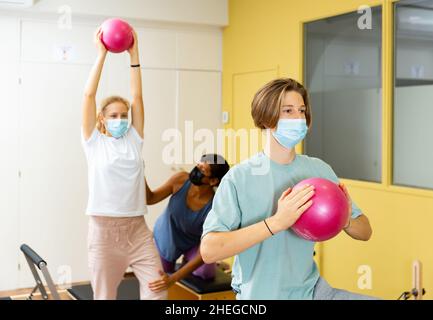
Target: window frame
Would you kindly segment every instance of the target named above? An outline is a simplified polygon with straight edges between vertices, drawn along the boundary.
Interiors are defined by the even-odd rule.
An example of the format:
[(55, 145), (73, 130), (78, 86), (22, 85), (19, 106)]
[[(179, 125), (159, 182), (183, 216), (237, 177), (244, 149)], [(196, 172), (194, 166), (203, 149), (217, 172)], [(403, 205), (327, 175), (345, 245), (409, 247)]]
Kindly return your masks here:
[[(384, 0), (371, 2), (370, 7), (382, 7), (382, 13), (382, 99), (382, 164), (381, 162), (382, 170), (381, 182), (374, 182), (346, 179), (340, 179), (349, 186), (399, 193), (414, 195), (424, 197), (433, 197), (433, 190), (431, 189), (395, 185), (393, 181), (393, 145), (394, 141), (393, 137), (394, 131), (394, 97), (396, 60), (395, 35), (395, 6), (400, 0)], [(306, 45), (306, 39), (305, 28), (306, 24), (312, 22), (345, 14), (353, 13), (358, 11), (359, 7), (354, 7), (349, 10), (341, 10), (327, 15), (319, 16), (300, 21), (300, 32), (299, 57), (301, 62), (299, 71), (300, 80), (303, 84), (306, 79), (305, 51)], [(304, 143), (296, 150), (304, 154), (305, 148)]]

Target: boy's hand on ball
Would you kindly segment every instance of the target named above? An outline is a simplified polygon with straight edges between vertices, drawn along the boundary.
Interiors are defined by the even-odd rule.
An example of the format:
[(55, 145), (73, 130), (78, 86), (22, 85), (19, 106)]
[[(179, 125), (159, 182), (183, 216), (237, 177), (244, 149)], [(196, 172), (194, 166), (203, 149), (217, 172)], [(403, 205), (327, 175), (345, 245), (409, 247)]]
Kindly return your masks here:
[(270, 220), (275, 233), (281, 232), (281, 231), (289, 229), (296, 223), (305, 211), (310, 208), (313, 203), (311, 199), (315, 194), (313, 186), (305, 186), (305, 187), (294, 190), (290, 188), (283, 193), (278, 202), (278, 208), (277, 212)]
[(340, 188), (344, 193), (348, 201), (348, 206), (349, 210), (347, 223), (345, 224), (345, 228), (346, 230), (348, 225), (349, 227), (350, 223), (352, 214), (352, 201), (346, 186), (342, 183), (340, 183), (339, 186)]

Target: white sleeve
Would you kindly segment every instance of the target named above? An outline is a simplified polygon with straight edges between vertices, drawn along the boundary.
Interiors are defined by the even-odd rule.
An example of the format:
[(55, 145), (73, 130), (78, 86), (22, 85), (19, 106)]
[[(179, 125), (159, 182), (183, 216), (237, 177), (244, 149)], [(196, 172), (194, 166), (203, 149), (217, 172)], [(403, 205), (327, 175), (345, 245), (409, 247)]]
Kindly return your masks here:
[(139, 134), (135, 128), (135, 127), (131, 125), (129, 130), (128, 131), (127, 135), (129, 139), (133, 139), (132, 140), (135, 144), (139, 146), (139, 148), (143, 148), (142, 147), (144, 143), (144, 140)]
[(81, 129), (81, 141), (82, 145), (85, 150), (94, 143), (95, 140), (96, 142), (97, 137), (101, 135), (101, 134), (97, 128), (95, 127), (90, 137), (86, 140), (84, 137), (84, 134), (82, 126)]

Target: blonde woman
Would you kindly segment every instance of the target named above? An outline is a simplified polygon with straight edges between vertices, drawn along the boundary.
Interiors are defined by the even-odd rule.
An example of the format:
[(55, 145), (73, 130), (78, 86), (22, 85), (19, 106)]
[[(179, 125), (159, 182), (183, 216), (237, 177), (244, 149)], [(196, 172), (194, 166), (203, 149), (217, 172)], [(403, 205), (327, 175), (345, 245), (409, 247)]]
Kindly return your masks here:
[[(141, 300), (154, 299), (166, 299), (167, 291), (155, 293), (149, 289), (149, 283), (159, 276), (159, 271), (162, 267), (152, 234), (145, 222), (144, 215), (147, 212), (145, 194), (144, 164), (141, 152), (143, 144), (144, 120), (144, 111), (137, 36), (134, 31), (134, 45), (129, 51), (131, 62), (131, 81), (132, 101), (131, 105), (125, 98), (115, 96), (106, 98), (97, 114), (95, 99), (107, 52), (101, 40), (101, 30), (96, 33), (95, 41), (98, 49), (98, 57), (89, 77), (84, 93), (82, 127), (82, 143), (88, 163), (89, 197), (87, 212), (89, 216), (88, 245), (88, 255), (92, 286), (95, 300), (116, 300), (117, 289), (127, 268), (132, 268), (140, 283), (140, 296)], [(131, 124), (129, 127), (129, 113), (131, 117)]]

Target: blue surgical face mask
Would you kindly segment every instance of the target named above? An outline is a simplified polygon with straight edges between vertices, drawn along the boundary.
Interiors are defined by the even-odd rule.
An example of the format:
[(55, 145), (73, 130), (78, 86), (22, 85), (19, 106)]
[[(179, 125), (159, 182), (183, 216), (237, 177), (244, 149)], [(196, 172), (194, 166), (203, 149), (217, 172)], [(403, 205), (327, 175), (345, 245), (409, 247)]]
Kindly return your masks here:
[(106, 123), (106, 128), (111, 135), (116, 139), (120, 138), (127, 132), (128, 128), (128, 124), (129, 124), (127, 119), (116, 119), (112, 120), (107, 120)]
[(273, 134), (276, 140), (284, 147), (288, 149), (293, 149), (297, 145), (303, 140), (304, 140), (308, 131), (307, 123), (305, 119), (279, 119), (277, 130)]

